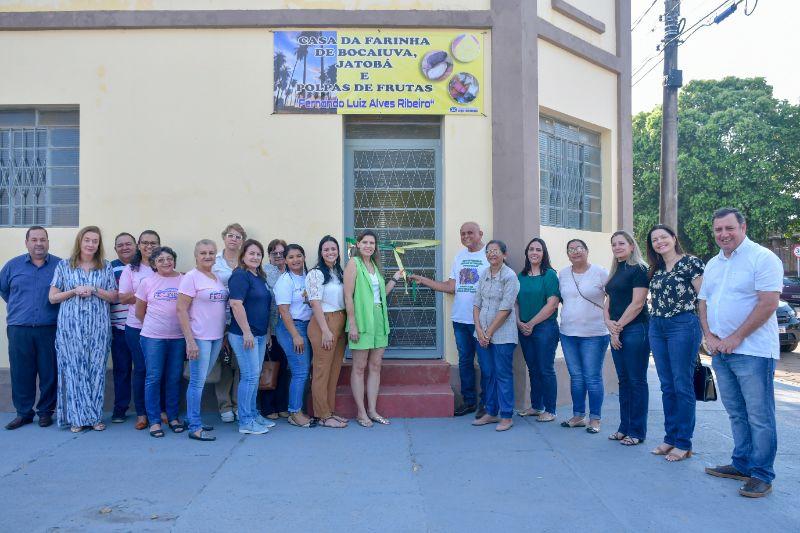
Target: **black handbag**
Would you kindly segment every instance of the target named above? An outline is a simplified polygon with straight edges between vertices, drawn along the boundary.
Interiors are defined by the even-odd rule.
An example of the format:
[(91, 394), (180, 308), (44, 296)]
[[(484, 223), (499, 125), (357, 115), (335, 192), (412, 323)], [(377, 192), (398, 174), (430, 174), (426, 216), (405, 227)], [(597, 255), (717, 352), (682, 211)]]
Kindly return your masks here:
[(696, 400), (705, 402), (717, 400), (717, 392), (712, 371), (709, 367), (702, 364), (699, 355), (697, 356), (694, 372), (694, 388)]

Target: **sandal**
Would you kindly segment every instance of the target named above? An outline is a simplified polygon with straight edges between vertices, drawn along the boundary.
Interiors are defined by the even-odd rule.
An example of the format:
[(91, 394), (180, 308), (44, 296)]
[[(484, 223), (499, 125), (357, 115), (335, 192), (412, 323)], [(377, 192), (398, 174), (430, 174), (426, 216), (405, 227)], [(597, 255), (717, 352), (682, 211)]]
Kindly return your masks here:
[(561, 422), (561, 427), (569, 428), (584, 427), (586, 426), (585, 418), (581, 418), (574, 422), (571, 421), (578, 417), (573, 417), (572, 419), (566, 420)]
[(349, 419), (345, 418), (335, 414), (330, 415), (337, 420), (343, 423), (343, 424), (347, 424), (349, 421)]
[(77, 434), (77, 433), (81, 433), (85, 430), (83, 426), (76, 426), (72, 425), (70, 429), (71, 432)]
[[(691, 458), (693, 454), (691, 450), (681, 450), (677, 448), (673, 448), (668, 454), (667, 452), (665, 459), (669, 462), (678, 462), (687, 459)], [(678, 453), (674, 453), (677, 449)]]
[(641, 439), (634, 437), (629, 436), (625, 436), (622, 440), (621, 438), (620, 444), (626, 446), (633, 446), (641, 444), (644, 442), (644, 439)]
[(554, 414), (547, 412), (545, 412), (537, 416), (537, 422), (551, 422), (555, 420), (556, 418)]
[(586, 427), (586, 432), (592, 434), (597, 434), (600, 432), (600, 428), (598, 426), (594, 426), (590, 425)]
[(390, 421), (382, 416), (376, 413), (375, 415), (372, 415), (368, 417), (374, 422), (376, 422), (382, 425), (389, 425)]
[(330, 416), (325, 418), (319, 419), (319, 424), (321, 427), (332, 428), (345, 428), (346, 424), (342, 423), (340, 420), (333, 416)]
[(186, 426), (184, 422), (181, 422), (177, 420), (173, 422), (168, 423), (171, 430), (175, 433), (181, 433), (185, 431), (186, 430)]
[(518, 416), (523, 417), (534, 416), (538, 416), (543, 415), (544, 411), (531, 408), (521, 410), (517, 412)]
[(289, 424), (294, 426), (296, 427), (307, 428), (311, 428), (313, 419), (309, 419), (306, 423), (302, 424), (296, 421), (294, 415), (294, 413), (287, 418)]
[(357, 416), (356, 420), (358, 424), (362, 427), (366, 428), (370, 428), (373, 427), (373, 423), (369, 418), (365, 419), (359, 418)]
[(97, 431), (103, 431), (106, 429), (106, 425), (101, 421), (92, 426), (92, 430)]
[(149, 432), (150, 436), (157, 438), (163, 438), (165, 435), (163, 429), (158, 429), (154, 430), (150, 430)]
[(202, 430), (198, 432), (190, 432), (188, 435), (190, 439), (202, 441), (215, 441), (216, 437), (208, 434), (207, 430)]
[(664, 456), (668, 454), (674, 447), (674, 446), (666, 444), (667, 443), (663, 443), (651, 451), (651, 454), (659, 456)]
[(627, 435), (621, 434), (623, 433), (617, 431), (617, 432), (613, 433), (608, 436), (608, 439), (614, 441), (621, 441), (625, 439)]

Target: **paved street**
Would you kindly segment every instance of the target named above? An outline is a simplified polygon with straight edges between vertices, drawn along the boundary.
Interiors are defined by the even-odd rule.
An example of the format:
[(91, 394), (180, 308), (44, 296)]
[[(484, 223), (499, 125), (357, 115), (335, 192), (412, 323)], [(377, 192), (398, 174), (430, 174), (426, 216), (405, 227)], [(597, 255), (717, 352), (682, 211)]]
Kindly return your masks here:
[[(762, 500), (748, 500), (737, 495), (738, 482), (705, 476), (703, 466), (727, 462), (732, 443), (727, 418), (719, 402), (699, 405), (694, 458), (673, 465), (648, 453), (659, 441), (663, 421), (655, 373), (651, 367), (650, 437), (644, 446), (625, 448), (606, 439), (617, 421), (617, 396), (607, 396), (603, 433), (598, 435), (517, 418), (513, 430), (500, 435), (489, 427), (473, 428), (467, 419), (398, 419), (390, 426), (368, 430), (355, 426), (342, 430), (292, 428), (283, 421), (266, 436), (241, 436), (229, 425), (217, 425), (218, 442), (200, 443), (170, 432), (160, 441), (132, 429), (132, 423), (110, 426), (106, 432), (75, 435), (52, 427), (44, 430), (32, 424), (14, 432), (0, 431), (1, 531), (348, 531), (412, 532), (483, 531), (800, 531), (800, 387), (777, 383), (779, 434), (778, 478), (772, 495)], [(2, 415), (4, 425), (12, 416)]]

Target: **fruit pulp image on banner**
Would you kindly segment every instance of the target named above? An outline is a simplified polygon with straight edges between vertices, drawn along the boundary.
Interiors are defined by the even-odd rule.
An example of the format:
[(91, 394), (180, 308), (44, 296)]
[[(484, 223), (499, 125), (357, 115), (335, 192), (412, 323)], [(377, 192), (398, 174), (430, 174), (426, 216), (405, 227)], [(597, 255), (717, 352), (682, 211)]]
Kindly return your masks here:
[(274, 31), (274, 113), (317, 114), (483, 114), (484, 82), (484, 33), (478, 31), (428, 30), (339, 29), (328, 31)]

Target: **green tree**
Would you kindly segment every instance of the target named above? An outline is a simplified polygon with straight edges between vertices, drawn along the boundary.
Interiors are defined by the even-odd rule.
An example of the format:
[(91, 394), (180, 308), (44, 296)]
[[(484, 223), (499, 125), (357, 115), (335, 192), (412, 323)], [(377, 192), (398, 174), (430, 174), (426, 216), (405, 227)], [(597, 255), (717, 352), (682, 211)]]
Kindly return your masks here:
[[(764, 78), (745, 79), (729, 77), (722, 80), (698, 80), (689, 82), (679, 95), (679, 126), (678, 184), (679, 192), (678, 233), (686, 250), (706, 259), (717, 252), (711, 229), (711, 213), (720, 206), (738, 207), (748, 219), (748, 236), (756, 242), (764, 242), (769, 235), (789, 235), (800, 230), (800, 107), (775, 98)], [(633, 116), (634, 223), (636, 235), (642, 243), (650, 227), (658, 221), (659, 190), (661, 107)]]

